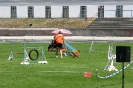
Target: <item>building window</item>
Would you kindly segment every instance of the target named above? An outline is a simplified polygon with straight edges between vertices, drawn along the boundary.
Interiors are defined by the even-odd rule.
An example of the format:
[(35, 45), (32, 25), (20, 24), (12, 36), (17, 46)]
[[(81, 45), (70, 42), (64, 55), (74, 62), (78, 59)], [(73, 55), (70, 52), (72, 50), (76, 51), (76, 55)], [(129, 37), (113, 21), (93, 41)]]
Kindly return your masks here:
[(87, 18), (87, 10), (86, 6), (80, 6), (80, 18)]
[(69, 18), (69, 6), (63, 6), (63, 18)]
[(121, 5), (117, 5), (116, 8), (116, 17), (123, 17), (123, 6)]
[(11, 6), (11, 18), (17, 18), (17, 15), (16, 6)]
[(103, 16), (104, 18), (104, 6), (99, 6), (98, 9), (98, 17), (102, 18)]
[(32, 6), (28, 6), (28, 18), (34, 18), (34, 7)]
[(51, 18), (51, 7), (50, 6), (46, 6), (45, 9), (45, 18)]

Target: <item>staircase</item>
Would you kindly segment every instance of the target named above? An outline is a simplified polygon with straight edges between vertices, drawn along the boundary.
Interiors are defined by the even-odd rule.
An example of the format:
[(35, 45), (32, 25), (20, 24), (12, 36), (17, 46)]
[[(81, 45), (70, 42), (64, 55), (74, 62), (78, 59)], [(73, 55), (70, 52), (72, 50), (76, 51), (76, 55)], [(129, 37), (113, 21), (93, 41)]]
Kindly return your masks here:
[(133, 18), (97, 18), (92, 24), (88, 26), (88, 29), (133, 29)]

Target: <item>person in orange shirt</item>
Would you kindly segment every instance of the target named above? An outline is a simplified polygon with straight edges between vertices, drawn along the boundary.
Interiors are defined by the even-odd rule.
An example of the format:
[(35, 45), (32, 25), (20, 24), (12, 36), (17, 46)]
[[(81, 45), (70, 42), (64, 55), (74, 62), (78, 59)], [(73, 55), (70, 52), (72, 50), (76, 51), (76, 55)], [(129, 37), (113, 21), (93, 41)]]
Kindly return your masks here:
[(58, 57), (58, 51), (60, 51), (61, 58), (63, 58), (62, 55), (63, 49), (64, 37), (62, 33), (61, 32), (60, 30), (57, 35), (56, 33), (55, 39), (56, 43), (56, 49), (57, 47), (56, 53), (56, 57)]

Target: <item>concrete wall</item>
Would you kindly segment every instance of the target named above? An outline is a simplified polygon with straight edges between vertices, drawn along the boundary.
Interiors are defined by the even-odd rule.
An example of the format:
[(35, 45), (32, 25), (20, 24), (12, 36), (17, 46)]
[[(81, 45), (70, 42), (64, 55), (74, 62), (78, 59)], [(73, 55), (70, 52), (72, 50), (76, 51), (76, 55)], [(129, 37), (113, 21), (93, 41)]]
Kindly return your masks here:
[(129, 11), (132, 10), (133, 10), (133, 5), (125, 5), (123, 6), (124, 14), (123, 12), (123, 17), (131, 17), (129, 16), (133, 17), (133, 11)]
[(0, 6), (0, 18), (10, 18), (11, 17), (10, 6)]
[[(56, 29), (52, 28), (54, 29), (50, 28), (52, 29), (44, 28), (20, 28), (22, 29), (18, 28), (14, 29), (15, 28), (9, 29), (11, 28), (1, 28), (0, 31), (0, 36), (52, 36), (54, 35), (50, 33), (54, 30)], [(115, 30), (117, 29), (112, 30), (114, 29), (110, 30), (111, 29), (107, 30), (103, 29), (104, 30), (99, 30), (95, 29), (97, 30), (82, 29), (67, 29), (70, 30), (73, 34), (71, 35), (76, 36), (100, 36), (98, 37), (103, 36), (123, 36), (123, 37), (125, 36), (130, 37), (128, 36), (133, 36), (133, 29), (127, 29), (129, 30), (125, 29), (121, 29)]]
[(28, 18), (28, 7), (26, 6), (17, 6), (17, 18)]
[(97, 17), (97, 15), (95, 15), (98, 11), (98, 7), (100, 6), (96, 5), (88, 5), (87, 8), (87, 17), (93, 17), (91, 16)]
[(45, 18), (45, 6), (35, 6), (34, 9), (35, 10), (34, 17), (37, 18)]
[(69, 17), (72, 18), (77, 18), (78, 17), (79, 19), (80, 15), (80, 6), (79, 5), (77, 6), (70, 6), (69, 9), (70, 7), (69, 12)]
[(104, 16), (107, 17), (115, 17), (115, 13), (116, 7), (115, 5), (105, 5), (104, 8), (105, 12), (104, 10)]

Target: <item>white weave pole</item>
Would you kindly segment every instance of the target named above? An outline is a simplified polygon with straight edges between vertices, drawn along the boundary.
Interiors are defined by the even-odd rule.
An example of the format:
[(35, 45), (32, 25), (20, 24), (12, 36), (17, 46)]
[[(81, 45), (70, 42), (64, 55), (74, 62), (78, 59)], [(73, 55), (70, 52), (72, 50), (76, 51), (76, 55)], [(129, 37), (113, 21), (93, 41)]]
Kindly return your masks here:
[[(113, 55), (113, 50), (111, 44), (110, 46), (110, 41), (109, 43), (108, 56), (108, 61), (104, 69), (104, 70), (113, 71), (119, 71), (117, 69), (113, 64), (113, 60), (116, 58), (114, 54)], [(110, 65), (109, 66), (109, 64), (110, 64)], [(108, 67), (108, 68), (107, 69), (107, 67)]]
[(112, 52), (110, 47), (111, 47), (109, 42), (108, 54), (108, 61), (104, 69), (105, 70), (107, 70), (107, 68), (111, 60), (111, 56)]
[(92, 40), (89, 52), (95, 51), (94, 50), (94, 44), (93, 46), (94, 42), (94, 37), (93, 40)]
[(8, 58), (8, 60), (13, 60), (14, 58), (14, 43), (12, 43), (12, 49), (10, 54)]
[(13, 51), (11, 51), (10, 56), (9, 54), (8, 60), (13, 60), (14, 58)]
[(111, 62), (111, 63), (108, 67), (108, 71), (118, 71), (118, 70), (113, 64), (113, 58)]
[(29, 65), (30, 64), (29, 60), (30, 61), (28, 54), (25, 47), (25, 39), (24, 41), (24, 48), (23, 46), (24, 50), (24, 61), (19, 64), (24, 65)]

